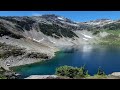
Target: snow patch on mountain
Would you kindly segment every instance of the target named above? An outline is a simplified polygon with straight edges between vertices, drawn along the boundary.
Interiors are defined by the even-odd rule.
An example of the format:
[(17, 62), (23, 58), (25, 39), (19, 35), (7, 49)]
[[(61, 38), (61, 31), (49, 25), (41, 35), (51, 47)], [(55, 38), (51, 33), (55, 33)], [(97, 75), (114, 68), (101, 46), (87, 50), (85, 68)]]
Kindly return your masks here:
[(87, 41), (89, 39), (84, 38), (83, 39)]
[(65, 19), (62, 17), (57, 17), (58, 19), (63, 20)]
[(86, 35), (82, 33), (81, 33), (84, 37), (89, 38), (94, 38), (88, 35)]
[(51, 40), (52, 43), (57, 43), (55, 42)]
[(78, 26), (76, 27), (80, 26), (78, 24), (70, 23), (63, 21), (59, 21), (62, 23), (73, 26)]
[(40, 43), (40, 42), (44, 40), (44, 38), (40, 39), (42, 40), (37, 40), (33, 38), (33, 40)]
[(108, 24), (115, 22), (113, 21), (115, 20), (105, 19), (100, 19), (96, 20), (87, 22), (84, 23), (86, 24), (95, 26), (96, 25), (102, 26)]

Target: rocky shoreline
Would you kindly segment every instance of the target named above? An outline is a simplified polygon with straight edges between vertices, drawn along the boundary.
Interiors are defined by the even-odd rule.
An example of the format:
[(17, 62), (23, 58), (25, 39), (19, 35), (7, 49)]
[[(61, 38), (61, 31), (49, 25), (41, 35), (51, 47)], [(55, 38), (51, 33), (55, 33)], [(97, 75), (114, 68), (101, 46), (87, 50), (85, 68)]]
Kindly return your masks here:
[(59, 77), (56, 75), (32, 75), (26, 78), (23, 79), (48, 79), (50, 78), (55, 79)]
[(42, 61), (48, 60), (54, 57), (55, 56), (55, 52), (59, 51), (56, 49), (52, 49), (51, 53), (50, 50), (45, 50), (47, 51), (43, 50), (38, 50), (40, 49), (36, 50), (30, 50), (22, 48), (17, 46), (9, 45), (5, 43), (0, 43), (0, 67), (4, 68), (5, 70), (9, 70), (10, 67), (18, 66), (23, 65), (35, 63)]
[(8, 68), (12, 67), (24, 65), (31, 64), (39, 62), (48, 60), (54, 57), (56, 55), (52, 55), (50, 56), (46, 59), (38, 58), (29, 58), (18, 56), (19, 57), (14, 57), (12, 56), (5, 59), (6, 60), (2, 59), (0, 61), (0, 66), (6, 70), (11, 70)]
[[(66, 78), (55, 75), (32, 75), (26, 78), (23, 79), (72, 79), (70, 78)], [(120, 79), (120, 72), (113, 72), (113, 73), (106, 76), (106, 78), (91, 78), (93, 77), (89, 78), (89, 79)], [(80, 78), (83, 79), (88, 79), (88, 78)]]
[(55, 55), (54, 54), (50, 56), (49, 57), (48, 59), (34, 58), (28, 58), (19, 56), (17, 57), (12, 57), (14, 56), (9, 57), (4, 60), (5, 59), (0, 59), (0, 68), (3, 68), (5, 70), (6, 74), (2, 75), (8, 78), (9, 79), (19, 79), (21, 75), (19, 73), (15, 73), (12, 69), (9, 68), (23, 65), (31, 64), (39, 62), (48, 60), (54, 57)]

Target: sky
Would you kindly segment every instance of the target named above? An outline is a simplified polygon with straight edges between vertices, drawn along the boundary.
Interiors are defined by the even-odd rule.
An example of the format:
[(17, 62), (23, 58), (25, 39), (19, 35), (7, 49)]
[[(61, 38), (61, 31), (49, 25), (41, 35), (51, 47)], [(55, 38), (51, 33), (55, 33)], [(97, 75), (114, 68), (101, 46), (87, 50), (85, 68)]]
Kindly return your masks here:
[(0, 11), (0, 16), (36, 16), (46, 14), (54, 14), (62, 16), (70, 19), (77, 22), (83, 22), (92, 20), (101, 19), (109, 19), (116, 20), (120, 19), (120, 11)]

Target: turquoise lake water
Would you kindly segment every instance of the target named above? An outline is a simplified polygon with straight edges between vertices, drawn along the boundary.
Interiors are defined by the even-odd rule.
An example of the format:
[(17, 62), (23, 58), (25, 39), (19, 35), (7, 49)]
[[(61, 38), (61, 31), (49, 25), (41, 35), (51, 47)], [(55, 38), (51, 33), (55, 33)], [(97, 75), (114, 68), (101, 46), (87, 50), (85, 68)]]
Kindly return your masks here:
[(19, 73), (24, 77), (26, 77), (32, 75), (51, 75), (55, 73), (55, 69), (60, 66), (67, 65), (71, 66), (78, 67), (85, 65), (86, 69), (88, 69), (89, 74), (94, 75), (96, 73), (99, 66), (104, 70), (106, 74), (109, 74), (113, 72), (120, 72), (120, 49), (119, 47), (111, 46), (97, 46), (83, 45), (85, 46), (80, 46), (73, 48), (75, 47), (69, 48), (65, 48), (63, 49), (59, 52), (57, 52), (55, 57), (48, 61), (37, 63), (34, 64), (21, 66), (13, 68), (13, 70)]

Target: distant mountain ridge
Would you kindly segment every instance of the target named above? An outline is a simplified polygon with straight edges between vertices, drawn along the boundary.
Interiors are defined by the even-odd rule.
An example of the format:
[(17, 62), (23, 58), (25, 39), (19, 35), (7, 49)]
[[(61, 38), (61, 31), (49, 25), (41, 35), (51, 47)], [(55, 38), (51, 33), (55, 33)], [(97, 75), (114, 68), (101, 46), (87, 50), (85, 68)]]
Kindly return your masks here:
[[(120, 29), (120, 20), (116, 20), (115, 22), (115, 20), (105, 19), (99, 19), (91, 21), (85, 22), (75, 22), (69, 19), (62, 16), (60, 16), (53, 14), (45, 14), (47, 15), (35, 16), (20, 16), (22, 17), (18, 16), (0, 16), (0, 33), (1, 33), (5, 34), (6, 33), (2, 31), (8, 30), (6, 32), (10, 33), (8, 34), (13, 33), (15, 36), (15, 34), (22, 36), (24, 31), (29, 31), (35, 29), (33, 30), (41, 31), (43, 34), (57, 38), (64, 37), (68, 37), (70, 38), (75, 37), (79, 37), (72, 31), (79, 30), (89, 30), (100, 29), (98, 30), (103, 29)], [(0, 36), (2, 36), (1, 34)]]

